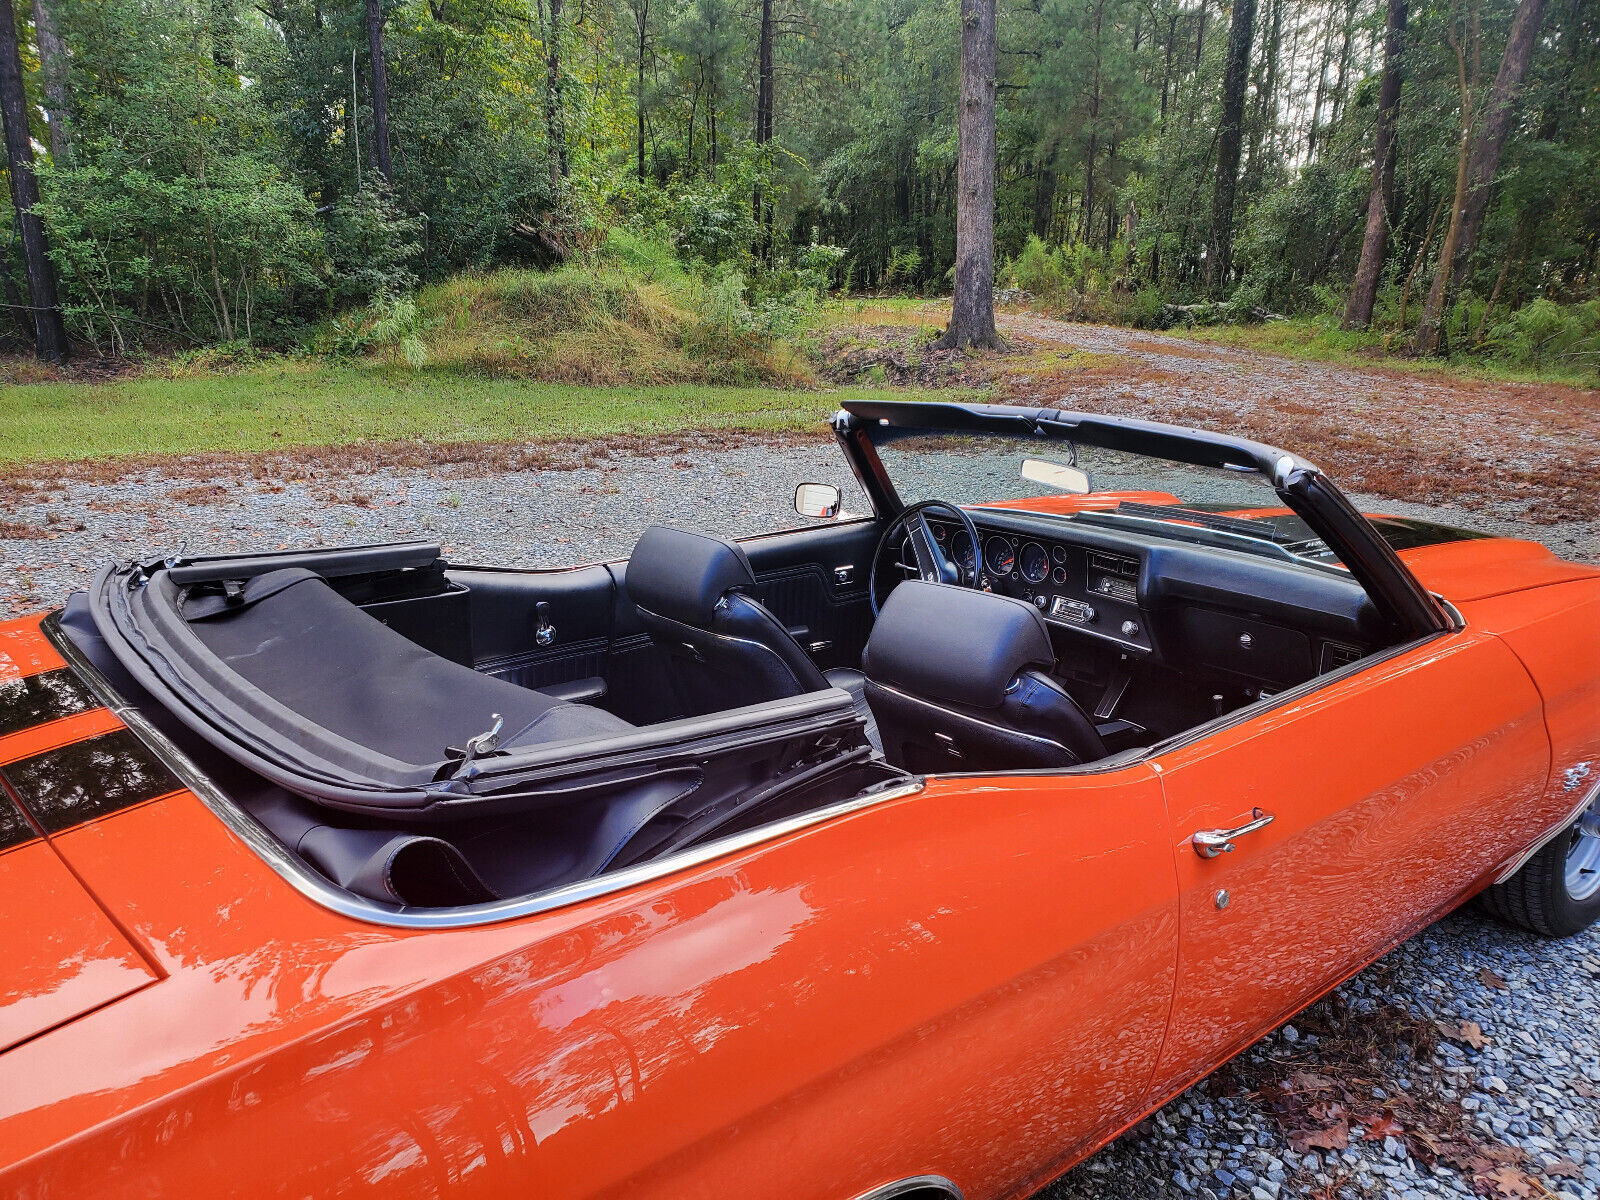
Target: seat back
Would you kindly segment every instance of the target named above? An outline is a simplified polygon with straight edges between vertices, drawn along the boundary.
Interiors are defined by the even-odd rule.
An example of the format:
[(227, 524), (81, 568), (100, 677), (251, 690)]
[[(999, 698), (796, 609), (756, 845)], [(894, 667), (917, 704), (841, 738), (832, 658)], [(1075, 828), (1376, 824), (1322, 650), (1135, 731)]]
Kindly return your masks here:
[(646, 531), (630, 553), (625, 576), (627, 591), (648, 634), (669, 661), (669, 674), (679, 702), (688, 715), (699, 715), (825, 689), (829, 686), (811, 659), (772, 613), (751, 595), (757, 585), (747, 557), (736, 543), (697, 531), (657, 525)]
[(1103, 757), (1107, 753), (1091, 719), (1046, 672), (1056, 664), (1047, 627), (1032, 605), (991, 593), (913, 580), (898, 584), (882, 608), (863, 658), (867, 700), (878, 723), (886, 759), (913, 772), (996, 771), (1069, 766)]

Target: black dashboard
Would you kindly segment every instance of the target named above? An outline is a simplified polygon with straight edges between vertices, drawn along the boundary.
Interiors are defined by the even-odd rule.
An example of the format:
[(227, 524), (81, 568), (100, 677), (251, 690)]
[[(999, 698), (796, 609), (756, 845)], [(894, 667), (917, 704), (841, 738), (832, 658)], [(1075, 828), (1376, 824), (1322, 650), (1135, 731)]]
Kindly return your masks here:
[(1129, 657), (1256, 688), (1275, 690), (1342, 666), (1386, 642), (1386, 629), (1361, 586), (1341, 573), (1147, 533), (1115, 531), (1044, 514), (978, 508), (970, 511), (981, 543), (975, 548), (957, 523), (930, 516), (928, 525), (967, 583), (1036, 605), (1049, 626), (1065, 638), (1084, 638)]

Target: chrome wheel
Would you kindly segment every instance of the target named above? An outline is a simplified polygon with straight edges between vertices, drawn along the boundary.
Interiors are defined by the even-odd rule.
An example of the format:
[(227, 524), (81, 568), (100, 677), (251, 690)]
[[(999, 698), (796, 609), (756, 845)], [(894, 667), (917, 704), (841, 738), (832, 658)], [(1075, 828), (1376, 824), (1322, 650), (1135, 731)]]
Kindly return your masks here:
[(1574, 829), (1565, 865), (1565, 882), (1567, 893), (1574, 901), (1583, 902), (1600, 893), (1600, 797), (1596, 797), (1584, 812)]

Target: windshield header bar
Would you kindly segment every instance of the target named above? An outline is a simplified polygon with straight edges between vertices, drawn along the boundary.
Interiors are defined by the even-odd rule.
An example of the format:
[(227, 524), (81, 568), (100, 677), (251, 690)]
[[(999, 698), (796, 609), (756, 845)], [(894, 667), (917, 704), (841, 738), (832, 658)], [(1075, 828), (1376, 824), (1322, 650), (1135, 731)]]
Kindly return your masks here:
[(1253, 471), (1265, 476), (1289, 509), (1299, 515), (1347, 567), (1397, 632), (1416, 637), (1453, 628), (1454, 620), (1422, 586), (1378, 532), (1315, 465), (1287, 451), (1246, 439), (1151, 421), (1048, 408), (982, 404), (848, 400), (830, 423), (884, 520), (895, 516), (903, 506), (875, 450), (876, 445), (932, 432), (975, 433), (1050, 440), (1136, 454), (1203, 467)]
[(1280, 487), (1294, 470), (1316, 470), (1316, 466), (1289, 452), (1252, 440), (1156, 422), (1057, 409), (984, 404), (847, 400), (832, 422), (837, 433), (864, 429), (875, 443), (935, 430), (1020, 437), (1033, 436), (1205, 467), (1257, 471)]

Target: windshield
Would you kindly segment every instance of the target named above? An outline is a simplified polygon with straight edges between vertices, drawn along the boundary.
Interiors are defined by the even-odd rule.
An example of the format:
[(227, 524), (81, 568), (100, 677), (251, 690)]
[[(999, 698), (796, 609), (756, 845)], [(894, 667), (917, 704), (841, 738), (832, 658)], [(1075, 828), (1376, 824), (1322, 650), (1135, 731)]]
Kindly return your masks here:
[[(904, 504), (937, 498), (958, 504), (1021, 508), (1084, 523), (1124, 528), (1156, 536), (1220, 546), (1309, 564), (1336, 565), (1338, 561), (1300, 518), (1288, 510), (1267, 479), (1255, 471), (1205, 467), (1043, 437), (879, 427), (871, 435), (887, 474)], [(1072, 490), (1077, 473), (1087, 473), (1087, 495)]]

